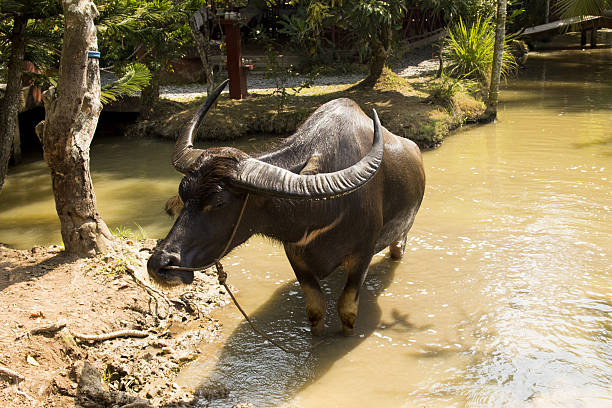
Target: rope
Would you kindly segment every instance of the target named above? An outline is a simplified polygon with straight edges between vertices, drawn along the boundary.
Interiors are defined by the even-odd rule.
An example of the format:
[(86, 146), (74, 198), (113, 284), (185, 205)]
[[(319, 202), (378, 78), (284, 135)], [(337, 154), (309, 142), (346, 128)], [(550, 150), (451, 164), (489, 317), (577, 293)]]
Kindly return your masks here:
[(266, 333), (256, 327), (242, 307), (240, 305), (236, 298), (226, 283), (227, 274), (224, 272), (222, 264), (220, 262), (216, 262), (215, 266), (217, 271), (219, 282), (227, 291), (233, 302), (248, 323), (252, 330), (261, 336), (270, 343), (286, 353), (298, 355), (302, 353), (309, 353), (323, 341), (321, 340), (313, 346), (305, 348), (288, 348), (273, 339)]

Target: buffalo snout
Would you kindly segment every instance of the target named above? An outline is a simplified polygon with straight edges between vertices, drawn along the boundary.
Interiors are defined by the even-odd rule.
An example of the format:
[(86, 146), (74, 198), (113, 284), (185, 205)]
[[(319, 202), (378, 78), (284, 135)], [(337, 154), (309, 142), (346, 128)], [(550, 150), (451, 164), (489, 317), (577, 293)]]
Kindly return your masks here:
[(157, 249), (149, 259), (147, 263), (147, 269), (150, 277), (159, 284), (167, 286), (173, 286), (181, 284), (191, 284), (194, 279), (194, 272), (192, 271), (175, 270), (167, 269), (168, 266), (180, 266), (180, 256), (177, 254)]

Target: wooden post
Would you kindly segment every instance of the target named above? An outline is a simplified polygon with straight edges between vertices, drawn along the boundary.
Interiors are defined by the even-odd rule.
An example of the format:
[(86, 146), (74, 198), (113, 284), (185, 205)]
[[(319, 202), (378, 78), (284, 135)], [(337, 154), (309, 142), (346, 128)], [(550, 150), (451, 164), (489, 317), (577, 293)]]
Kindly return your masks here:
[(591, 31), (591, 33), (590, 44), (591, 48), (596, 48), (597, 44), (597, 28), (593, 28)]
[(230, 80), (229, 87), (230, 98), (235, 99), (244, 99), (247, 95), (246, 71), (242, 64), (241, 42), (239, 20), (232, 20), (224, 19), (220, 23), (223, 25), (226, 37), (227, 53), (227, 64), (228, 76)]

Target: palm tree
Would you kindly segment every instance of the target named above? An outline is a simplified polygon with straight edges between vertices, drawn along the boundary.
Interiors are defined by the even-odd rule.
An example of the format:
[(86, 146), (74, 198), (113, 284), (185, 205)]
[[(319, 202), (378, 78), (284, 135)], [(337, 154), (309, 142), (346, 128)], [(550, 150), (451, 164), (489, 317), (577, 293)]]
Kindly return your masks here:
[(492, 121), (496, 119), (498, 102), (499, 86), (500, 81), (503, 56), (505, 32), (506, 12), (506, 8), (507, 4), (506, 0), (497, 0), (497, 12), (496, 31), (491, 78), (491, 84), (490, 84), (486, 110), (483, 119), (485, 121)]

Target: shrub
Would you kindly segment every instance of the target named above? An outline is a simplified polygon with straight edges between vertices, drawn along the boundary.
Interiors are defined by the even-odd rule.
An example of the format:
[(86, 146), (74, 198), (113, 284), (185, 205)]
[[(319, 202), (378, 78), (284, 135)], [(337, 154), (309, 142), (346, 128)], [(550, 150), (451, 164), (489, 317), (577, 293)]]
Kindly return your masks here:
[[(448, 35), (443, 50), (443, 55), (447, 63), (447, 69), (450, 74), (457, 77), (466, 77), (487, 82), (491, 69), (494, 51), (495, 35), (495, 27), (488, 18), (484, 19), (478, 17), (469, 28), (465, 25), (462, 19), (448, 30)], [(504, 49), (501, 74), (504, 79), (516, 69), (517, 64), (509, 48), (506, 40)]]
[(443, 72), (440, 78), (430, 82), (428, 88), (429, 96), (428, 100), (445, 108), (450, 111), (454, 110), (455, 106), (455, 96), (460, 92), (470, 92), (475, 89), (472, 83), (467, 80), (459, 78), (454, 78), (450, 77)]

